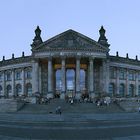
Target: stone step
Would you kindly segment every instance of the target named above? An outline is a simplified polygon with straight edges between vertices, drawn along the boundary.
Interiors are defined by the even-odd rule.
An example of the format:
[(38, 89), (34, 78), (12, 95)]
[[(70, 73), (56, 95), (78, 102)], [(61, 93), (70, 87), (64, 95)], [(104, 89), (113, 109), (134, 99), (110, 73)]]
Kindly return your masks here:
[(123, 111), (118, 105), (114, 104), (110, 104), (110, 106), (101, 106), (97, 107), (95, 104), (91, 103), (75, 103), (72, 105), (68, 103), (66, 103), (66, 101), (58, 99), (54, 99), (56, 100), (53, 100), (49, 103), (45, 105), (33, 104), (26, 104), (23, 109), (18, 112), (27, 113), (55, 113), (56, 108), (59, 106), (61, 106), (62, 112), (65, 113), (108, 113), (123, 112)]

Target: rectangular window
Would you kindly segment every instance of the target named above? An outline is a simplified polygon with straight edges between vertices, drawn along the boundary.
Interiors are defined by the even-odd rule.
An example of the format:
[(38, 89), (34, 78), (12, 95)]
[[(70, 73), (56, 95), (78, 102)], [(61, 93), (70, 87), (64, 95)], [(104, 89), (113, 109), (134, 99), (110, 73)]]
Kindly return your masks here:
[(135, 80), (135, 73), (132, 71), (130, 71), (129, 74), (129, 80)]
[(16, 80), (20, 80), (21, 78), (21, 71), (16, 71), (15, 74), (15, 78)]
[(112, 79), (116, 78), (116, 68), (114, 67), (110, 67), (110, 78)]
[(140, 72), (138, 75), (138, 79), (140, 82)]
[(126, 79), (126, 69), (120, 69), (119, 74), (119, 79)]
[(31, 70), (26, 70), (25, 73), (25, 78), (27, 79), (31, 79), (32, 78), (32, 74)]
[(7, 72), (9, 73), (6, 73), (6, 81), (11, 81), (12, 77), (11, 79), (11, 72)]
[(138, 96), (140, 96), (140, 84), (138, 87)]
[(0, 73), (0, 82), (2, 82), (2, 73)]

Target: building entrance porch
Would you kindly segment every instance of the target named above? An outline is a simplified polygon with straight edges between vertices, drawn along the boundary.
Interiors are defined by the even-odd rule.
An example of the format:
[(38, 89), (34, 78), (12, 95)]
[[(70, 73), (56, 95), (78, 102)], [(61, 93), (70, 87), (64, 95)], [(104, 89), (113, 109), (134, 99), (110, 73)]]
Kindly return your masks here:
[[(76, 70), (73, 68), (66, 68), (66, 72), (65, 75), (66, 76), (62, 75), (62, 71), (61, 69), (57, 69), (55, 72), (55, 85), (56, 97), (61, 97), (62, 99), (62, 96), (68, 97), (72, 97), (71, 98), (76, 96)], [(83, 93), (81, 94), (86, 94), (87, 92), (87, 71), (86, 69), (82, 69), (81, 67), (80, 72), (79, 77), (80, 75), (79, 82), (80, 94)], [(65, 77), (65, 86), (63, 83), (62, 85), (63, 76)], [(67, 91), (62, 92), (63, 88), (67, 89), (65, 90)], [(63, 94), (65, 95), (60, 95)], [(66, 87), (63, 87), (64, 86)]]
[(88, 97), (93, 98), (96, 96), (97, 95), (94, 95), (107, 89), (106, 87), (105, 89), (106, 84), (104, 84), (105, 79), (104, 81), (106, 75), (104, 74), (105, 70), (105, 66), (102, 59), (88, 58), (87, 56), (86, 58), (82, 57), (83, 58), (77, 57), (73, 57), (69, 58), (64, 57), (60, 58), (54, 58), (44, 59), (40, 60), (41, 72), (42, 77), (41, 82), (41, 91), (42, 95), (46, 95), (48, 99), (49, 98), (55, 98), (53, 97), (64, 99), (68, 97), (79, 99), (84, 96)]

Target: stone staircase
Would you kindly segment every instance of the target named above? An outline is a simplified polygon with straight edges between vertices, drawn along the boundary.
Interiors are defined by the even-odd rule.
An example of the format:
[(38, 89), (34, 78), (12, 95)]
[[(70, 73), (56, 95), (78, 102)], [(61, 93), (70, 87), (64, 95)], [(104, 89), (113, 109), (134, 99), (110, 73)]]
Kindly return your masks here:
[(17, 112), (22, 113), (52, 113), (54, 114), (57, 107), (60, 106), (61, 106), (62, 113), (110, 113), (123, 112), (123, 111), (117, 104), (113, 104), (113, 103), (108, 106), (99, 106), (99, 107), (92, 103), (75, 103), (71, 105), (70, 103), (66, 103), (66, 101), (64, 100), (58, 99), (54, 99), (50, 101), (51, 102), (45, 105), (33, 104), (27, 104), (19, 111)]
[(118, 104), (124, 111), (129, 112), (138, 112), (139, 111), (140, 103), (135, 100), (126, 100), (118, 102)]

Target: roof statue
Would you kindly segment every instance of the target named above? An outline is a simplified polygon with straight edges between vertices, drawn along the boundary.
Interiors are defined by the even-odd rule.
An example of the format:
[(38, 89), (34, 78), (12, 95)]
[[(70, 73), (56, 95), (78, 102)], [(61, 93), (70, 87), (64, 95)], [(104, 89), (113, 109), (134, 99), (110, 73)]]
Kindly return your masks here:
[(104, 46), (109, 47), (111, 45), (109, 44), (108, 44), (107, 40), (108, 40), (105, 35), (105, 31), (106, 32), (104, 28), (103, 27), (102, 25), (99, 31), (100, 36), (98, 40), (98, 44), (99, 43)]
[(33, 43), (30, 45), (33, 47), (35, 47), (41, 44), (42, 42), (41, 34), (41, 30), (40, 29), (38, 25), (35, 31), (35, 36), (33, 40)]

